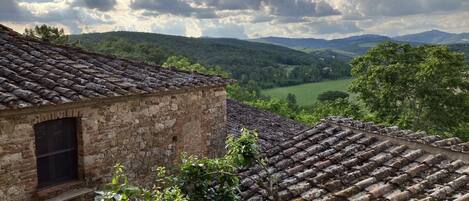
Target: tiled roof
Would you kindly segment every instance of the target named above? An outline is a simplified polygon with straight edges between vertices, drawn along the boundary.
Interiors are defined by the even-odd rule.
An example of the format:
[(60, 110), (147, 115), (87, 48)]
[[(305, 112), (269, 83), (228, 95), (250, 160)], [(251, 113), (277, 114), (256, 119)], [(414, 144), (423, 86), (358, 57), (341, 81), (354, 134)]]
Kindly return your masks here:
[(189, 88), (224, 85), (231, 81), (215, 76), (208, 76), (196, 73), (186, 72), (120, 59), (114, 57), (86, 52), (80, 49), (71, 47), (54, 45), (25, 37), (0, 24), (0, 110), (46, 105), (52, 105), (99, 98), (123, 96), (137, 94), (155, 93)]
[[(259, 132), (260, 137), (266, 139), (275, 139), (273, 132), (277, 132), (284, 137), (282, 142), (275, 141), (260, 144), (271, 144), (270, 148), (264, 149), (262, 153), (268, 160), (268, 172), (279, 180), (277, 190), (280, 200), (379, 200), (469, 200), (469, 160), (451, 159), (448, 155), (431, 153), (420, 149), (400, 144), (396, 141), (384, 140), (365, 129), (353, 129), (339, 123), (350, 123), (349, 119), (332, 118), (326, 120), (314, 127), (294, 134), (285, 134), (285, 128), (281, 125), (277, 126), (278, 130), (273, 127)], [(261, 181), (267, 176), (266, 171), (259, 167), (254, 167), (240, 172), (242, 177), (241, 186), (241, 195), (244, 200), (268, 200), (269, 195)], [(268, 121), (268, 114), (264, 112), (257, 114), (255, 109), (245, 105), (234, 103), (227, 106), (246, 109), (229, 109), (229, 123), (231, 128), (244, 127), (250, 129), (265, 128), (265, 125), (248, 124), (235, 118), (238, 114), (248, 116), (250, 121), (266, 124), (288, 122), (275, 116), (272, 121)], [(446, 148), (433, 147), (437, 152)], [(257, 117), (263, 121), (256, 121)], [(461, 152), (453, 153), (466, 154)]]
[(459, 139), (455, 137), (451, 138), (444, 138), (439, 136), (433, 135), (428, 135), (423, 131), (417, 132), (413, 132), (409, 130), (402, 130), (395, 126), (391, 127), (386, 127), (382, 125), (377, 125), (372, 122), (362, 122), (358, 120), (354, 120), (349, 118), (331, 117), (325, 119), (329, 122), (353, 129), (359, 129), (371, 133), (399, 139), (431, 146), (437, 148), (442, 148), (449, 151), (459, 152), (469, 154), (469, 142), (464, 142)]
[(245, 105), (234, 100), (227, 99), (227, 125), (228, 133), (231, 134), (238, 135), (242, 127), (246, 128), (255, 129), (259, 134), (259, 143), (262, 149), (266, 149), (271, 148), (275, 144), (282, 142), (287, 139), (293, 137), (297, 133), (307, 129), (310, 127), (295, 121), (269, 112)]

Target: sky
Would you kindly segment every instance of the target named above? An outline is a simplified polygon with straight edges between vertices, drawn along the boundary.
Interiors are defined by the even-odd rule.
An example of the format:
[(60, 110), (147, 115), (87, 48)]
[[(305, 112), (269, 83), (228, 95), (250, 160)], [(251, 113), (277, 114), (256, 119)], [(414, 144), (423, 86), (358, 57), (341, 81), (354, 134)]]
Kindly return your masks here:
[(392, 36), (414, 33), (436, 29), (454, 33), (469, 32), (469, 0), (0, 0), (0, 23), (22, 32), (27, 28), (41, 24), (47, 24), (62, 27), (69, 33), (75, 34), (82, 33), (114, 31), (129, 31), (150, 32), (193, 37), (225, 37), (246, 39), (271, 36), (303, 38), (323, 38), (328, 39), (367, 34), (378, 34)]

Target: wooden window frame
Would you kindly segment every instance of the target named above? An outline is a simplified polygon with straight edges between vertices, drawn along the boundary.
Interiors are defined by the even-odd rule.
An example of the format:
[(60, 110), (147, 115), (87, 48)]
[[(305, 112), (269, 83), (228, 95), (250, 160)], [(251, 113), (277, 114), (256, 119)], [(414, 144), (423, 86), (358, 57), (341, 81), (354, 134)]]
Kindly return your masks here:
[[(37, 168), (38, 188), (47, 188), (74, 181), (77, 181), (80, 176), (80, 163), (79, 159), (80, 157), (79, 148), (80, 150), (79, 142), (81, 141), (79, 138), (79, 127), (80, 123), (78, 118), (69, 117), (65, 118), (57, 119), (41, 122), (34, 125), (34, 129), (36, 142), (36, 160)], [(43, 153), (39, 153), (39, 150), (45, 146), (54, 146), (54, 144), (51, 145), (49, 141), (45, 141), (49, 144), (45, 145), (40, 144), (38, 137), (45, 137), (40, 135), (47, 135), (47, 128), (45, 133), (39, 129), (49, 126), (56, 127), (59, 123), (62, 125), (58, 126), (63, 128), (60, 134), (68, 135), (69, 140), (71, 140), (71, 146), (56, 150)], [(42, 175), (43, 178), (41, 182), (41, 174), (46, 174), (48, 172), (41, 172), (40, 169), (45, 167), (52, 168), (50, 167), (57, 168), (69, 169), (69, 172), (64, 171), (66, 175), (62, 178), (56, 175), (52, 176), (52, 178), (47, 178), (48, 180), (44, 180), (44, 176), (44, 175)], [(66, 161), (72, 164), (67, 166), (66, 166), (56, 161), (52, 162), (46, 159), (55, 160), (62, 154), (70, 154), (73, 158)], [(43, 162), (44, 166), (40, 166), (40, 162)], [(51, 177), (49, 176), (45, 176), (46, 177)]]

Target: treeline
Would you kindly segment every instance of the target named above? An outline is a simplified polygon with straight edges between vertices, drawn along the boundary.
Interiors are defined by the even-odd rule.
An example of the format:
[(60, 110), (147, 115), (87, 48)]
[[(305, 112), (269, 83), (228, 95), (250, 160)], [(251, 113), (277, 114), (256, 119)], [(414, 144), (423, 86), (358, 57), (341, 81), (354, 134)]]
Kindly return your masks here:
[(194, 63), (199, 63), (205, 66), (216, 66), (226, 71), (243, 86), (250, 85), (259, 88), (268, 88), (293, 85), (317, 81), (338, 79), (350, 76), (350, 67), (346, 62), (335, 59), (331, 57), (314, 55), (279, 46), (233, 39), (215, 38), (191, 38), (148, 33), (122, 32), (110, 32), (108, 33), (100, 33), (77, 35), (71, 36), (73, 41), (78, 41), (81, 47), (90, 51), (114, 55), (125, 58), (141, 60), (151, 63), (161, 64), (171, 56), (184, 56)]
[(461, 52), (465, 54), (465, 59), (466, 63), (468, 63), (469, 65), (469, 43), (463, 43), (459, 44), (452, 44), (447, 46), (451, 49), (449, 50)]

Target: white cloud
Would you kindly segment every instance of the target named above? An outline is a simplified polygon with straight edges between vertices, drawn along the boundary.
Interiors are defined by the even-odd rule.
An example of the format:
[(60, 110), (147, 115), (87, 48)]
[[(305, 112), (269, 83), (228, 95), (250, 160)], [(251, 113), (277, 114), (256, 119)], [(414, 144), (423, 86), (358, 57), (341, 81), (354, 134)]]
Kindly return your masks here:
[(226, 23), (218, 21), (216, 22), (204, 23), (202, 29), (202, 35), (208, 37), (215, 37), (236, 38), (247, 38), (247, 35), (246, 35), (244, 26), (239, 24), (231, 23)]
[(469, 32), (469, 1), (465, 0), (95, 0), (0, 0), (0, 23), (5, 23), (23, 31), (23, 27), (44, 23), (65, 27), (71, 33), (125, 30), (155, 32), (176, 35), (222, 37), (235, 37), (239, 38), (271, 36), (335, 38), (358, 34), (370, 33), (390, 35), (396, 35), (436, 29), (453, 32)]

